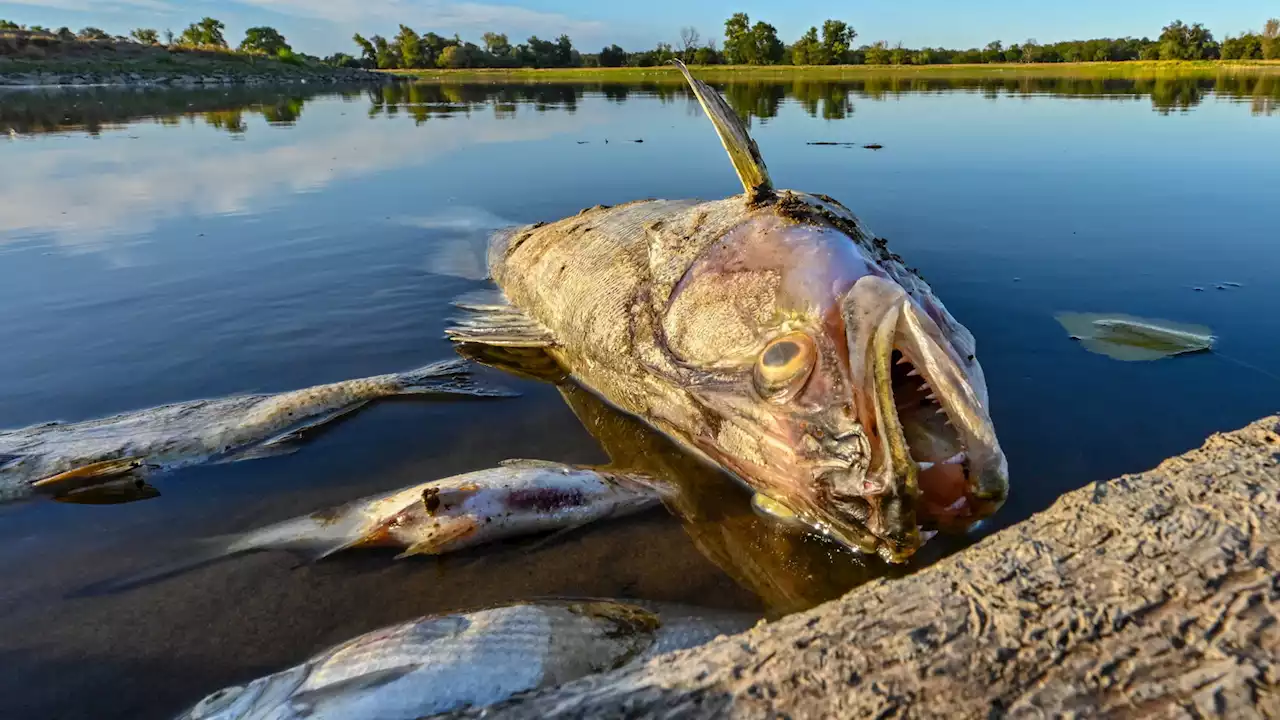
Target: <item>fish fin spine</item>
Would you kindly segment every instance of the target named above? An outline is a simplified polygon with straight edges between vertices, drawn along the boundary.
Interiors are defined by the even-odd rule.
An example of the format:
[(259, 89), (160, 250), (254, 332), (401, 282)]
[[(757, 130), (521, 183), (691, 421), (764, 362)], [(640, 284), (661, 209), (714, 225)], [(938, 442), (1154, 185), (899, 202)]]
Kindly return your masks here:
[(755, 202), (772, 195), (774, 189), (763, 159), (755, 142), (743, 122), (718, 92), (693, 76), (685, 64), (679, 60), (673, 60), (690, 85), (702, 108), (712, 122), (750, 201)]

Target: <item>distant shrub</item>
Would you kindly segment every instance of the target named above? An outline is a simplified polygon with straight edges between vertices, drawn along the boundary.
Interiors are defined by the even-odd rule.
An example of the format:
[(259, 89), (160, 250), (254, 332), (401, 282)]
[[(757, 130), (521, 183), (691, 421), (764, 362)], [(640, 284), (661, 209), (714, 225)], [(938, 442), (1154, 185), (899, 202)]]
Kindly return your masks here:
[(280, 61), (291, 65), (302, 66), (305, 64), (304, 60), (296, 54), (290, 49), (286, 48), (282, 48), (277, 51), (276, 56)]

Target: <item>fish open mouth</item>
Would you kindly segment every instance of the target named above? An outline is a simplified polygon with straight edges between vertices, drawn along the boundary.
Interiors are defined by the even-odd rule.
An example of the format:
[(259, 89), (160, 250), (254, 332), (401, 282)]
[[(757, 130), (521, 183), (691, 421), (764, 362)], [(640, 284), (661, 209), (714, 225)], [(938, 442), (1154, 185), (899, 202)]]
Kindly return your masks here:
[(970, 472), (967, 449), (959, 433), (953, 425), (935, 390), (902, 350), (894, 349), (891, 356), (891, 384), (894, 406), (903, 434), (909, 456), (916, 464), (920, 503), (917, 509), (917, 518), (925, 529), (930, 529), (929, 524), (952, 525), (972, 518), (973, 507), (968, 496), (966, 480)]
[(894, 282), (873, 276), (860, 279), (846, 298), (844, 307), (855, 412), (868, 432), (871, 456), (865, 479), (858, 485), (846, 481), (836, 488), (837, 498), (856, 496), (872, 510), (866, 514), (865, 528), (878, 539), (878, 554), (892, 562), (905, 562), (932, 531), (963, 532), (1003, 504), (1007, 490), (1007, 466), (986, 409), (954, 349), (933, 319)]

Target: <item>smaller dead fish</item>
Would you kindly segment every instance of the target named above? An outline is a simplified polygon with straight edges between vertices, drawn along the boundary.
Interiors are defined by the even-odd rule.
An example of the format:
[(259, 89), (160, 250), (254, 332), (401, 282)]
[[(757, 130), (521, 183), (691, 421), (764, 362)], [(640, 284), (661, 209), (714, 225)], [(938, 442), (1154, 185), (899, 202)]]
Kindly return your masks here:
[(223, 463), (292, 453), (311, 432), (353, 413), (372, 401), (395, 396), (439, 395), (510, 398), (512, 392), (475, 382), (465, 359), (451, 359), (406, 372), (353, 379), (276, 394), (254, 394), (182, 402), (74, 423), (49, 423), (13, 430), (0, 430), (0, 504), (43, 495), (69, 502), (122, 502), (155, 496), (144, 492), (132, 496), (130, 489), (144, 487), (137, 482), (154, 473), (209, 462)]
[(438, 555), (501, 540), (544, 532), (571, 530), (605, 518), (626, 516), (658, 505), (662, 496), (661, 485), (642, 476), (611, 473), (576, 466), (532, 460), (512, 460), (497, 467), (453, 476), (361, 499), (243, 533), (200, 541), (200, 548), (182, 561), (122, 580), (110, 581), (96, 588), (98, 592), (118, 591), (169, 577), (229, 557), (257, 551), (286, 550), (316, 561), (349, 548), (403, 548), (397, 559), (415, 555)]
[(868, 144), (861, 146), (865, 149), (874, 150), (878, 150), (883, 149), (883, 145), (872, 143), (873, 144)]
[(298, 665), (240, 686), (228, 687), (206, 696), (178, 720), (333, 720), (353, 718), (408, 720), (465, 707), (480, 707), (502, 701), (520, 692), (557, 684), (642, 661), (661, 653), (697, 646), (722, 635), (747, 630), (755, 621), (754, 616), (640, 602), (625, 602), (587, 598), (531, 602), (417, 619), (367, 633), (324, 651)]
[(1059, 313), (1055, 317), (1073, 339), (1079, 340), (1087, 350), (1123, 361), (1149, 361), (1180, 354), (1211, 350), (1217, 339), (1207, 327), (1154, 319), (1147, 319), (1118, 314)]
[(808, 142), (805, 144), (812, 146), (840, 146), (853, 147), (857, 145), (857, 143), (849, 142), (823, 141), (817, 141), (813, 142)]

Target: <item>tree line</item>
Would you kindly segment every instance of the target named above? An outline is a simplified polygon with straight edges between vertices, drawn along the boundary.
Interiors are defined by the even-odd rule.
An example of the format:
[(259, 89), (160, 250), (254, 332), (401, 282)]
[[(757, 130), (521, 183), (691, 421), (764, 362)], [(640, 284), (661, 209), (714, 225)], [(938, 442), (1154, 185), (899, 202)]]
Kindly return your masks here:
[[(855, 46), (856, 30), (846, 21), (831, 19), (810, 28), (790, 45), (781, 40), (774, 25), (758, 20), (753, 23), (747, 13), (736, 13), (725, 21), (722, 50), (714, 37), (704, 42), (697, 28), (682, 27), (678, 44), (660, 43), (654, 48), (630, 53), (614, 43), (596, 53), (581, 53), (566, 34), (549, 41), (533, 36), (514, 46), (505, 34), (486, 32), (478, 44), (429, 32), (421, 34), (402, 23), (395, 37), (353, 35), (358, 54), (336, 53), (322, 60), (333, 66), (387, 69), (478, 68), (648, 67), (667, 64), (676, 57), (690, 64), (781, 65), (914, 65), (976, 63), (1042, 63), (1147, 60), (1280, 59), (1280, 19), (1269, 19), (1260, 31), (1227, 37), (1220, 42), (1200, 23), (1188, 25), (1179, 19), (1164, 27), (1158, 38), (1105, 38), (1042, 44), (1033, 39), (1008, 45), (996, 40), (981, 48), (953, 49), (938, 47), (910, 48), (881, 41)], [(56, 36), (64, 40), (134, 42), (149, 45), (230, 49), (225, 38), (225, 24), (207, 16), (177, 34), (144, 28), (134, 29), (128, 37), (114, 36), (91, 26), (74, 33), (66, 27), (53, 31), (40, 26), (25, 27), (0, 19), (0, 31), (15, 30)], [(289, 61), (320, 59), (295, 53), (283, 35), (269, 26), (249, 28), (237, 51), (271, 55)]]
[[(143, 45), (177, 48), (197, 48), (231, 50), (225, 37), (225, 23), (210, 17), (205, 17), (193, 23), (176, 35), (172, 30), (159, 31), (151, 28), (135, 28), (127, 36), (113, 35), (99, 28), (89, 26), (76, 32), (65, 26), (54, 31), (39, 25), (25, 26), (0, 18), (0, 32), (15, 31), (41, 36), (51, 36), (65, 42), (95, 42), (134, 43)], [(287, 61), (303, 57), (295, 55), (290, 45), (281, 33), (272, 27), (261, 26), (249, 28), (240, 44), (236, 48), (237, 52), (271, 55)]]
[(580, 53), (566, 34), (551, 42), (532, 36), (523, 44), (512, 45), (505, 34), (485, 33), (480, 45), (462, 40), (459, 36), (445, 37), (430, 31), (422, 35), (402, 24), (395, 38), (353, 36), (360, 53), (355, 57), (341, 53), (326, 59), (334, 64), (383, 69), (462, 68), (648, 67), (665, 64), (677, 58), (692, 64), (779, 65), (838, 65), (842, 64), (913, 65), (976, 63), (1040, 63), (1156, 60), (1280, 59), (1280, 20), (1270, 19), (1261, 30), (1218, 41), (1201, 23), (1187, 24), (1178, 20), (1164, 27), (1158, 38), (1103, 38), (1042, 44), (1033, 39), (1008, 45), (996, 40), (981, 48), (953, 49), (938, 47), (910, 48), (881, 41), (856, 46), (857, 31), (846, 21), (831, 19), (810, 28), (791, 45), (781, 40), (774, 25), (761, 21), (752, 22), (747, 13), (736, 13), (725, 21), (722, 50), (713, 38), (704, 43), (697, 28), (681, 28), (679, 44), (660, 43), (653, 49), (630, 53), (614, 43), (596, 53)]

